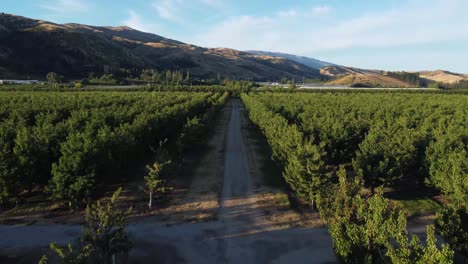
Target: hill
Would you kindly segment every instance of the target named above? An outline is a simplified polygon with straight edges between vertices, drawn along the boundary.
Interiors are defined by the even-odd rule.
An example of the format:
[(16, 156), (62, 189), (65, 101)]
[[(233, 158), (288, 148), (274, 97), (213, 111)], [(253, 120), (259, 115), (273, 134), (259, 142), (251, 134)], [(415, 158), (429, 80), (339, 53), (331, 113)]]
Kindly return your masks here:
[(90, 72), (101, 73), (110, 73), (122, 68), (128, 69), (137, 68), (150, 68), (160, 70), (175, 70), (188, 71), (193, 76), (201, 78), (214, 78), (218, 75), (235, 79), (264, 80), (278, 80), (284, 77), (297, 79), (304, 78), (317, 78), (321, 76), (318, 70), (288, 59), (264, 55), (258, 55), (231, 49), (220, 48), (212, 49), (200, 47), (148, 33), (141, 32), (128, 27), (103, 27), (75, 24), (59, 24), (7, 14), (0, 14), (0, 78), (24, 76), (36, 76), (43, 77), (48, 72), (53, 71), (68, 77), (80, 77), (87, 76)]
[(414, 87), (415, 85), (393, 77), (389, 76), (386, 71), (372, 70), (361, 69), (349, 67), (337, 66), (329, 66), (321, 69), (321, 74), (329, 77), (333, 79), (326, 84), (331, 85), (360, 85), (372, 87), (391, 87), (400, 88)]
[[(353, 85), (362, 84), (366, 86), (391, 87), (412, 87), (417, 86), (413, 83), (409, 83), (403, 79), (390, 76), (389, 72), (385, 71), (360, 69), (356, 68), (339, 66), (327, 66), (320, 70), (321, 74), (333, 79), (326, 84), (333, 85)], [(437, 70), (439, 71), (424, 71), (409, 73), (412, 74), (419, 74), (419, 78), (420, 82), (426, 85), (435, 82), (450, 84), (455, 84), (461, 81), (468, 81), (468, 75), (464, 74), (455, 73), (447, 71)]]
[(283, 58), (300, 63), (312, 68), (319, 70), (324, 67), (331, 66), (336, 66), (335, 64), (318, 60), (316, 59), (303, 56), (299, 56), (291, 54), (276, 52), (256, 51), (250, 50), (252, 51), (246, 51), (246, 52), (258, 55), (268, 56), (275, 57)]
[(436, 71), (421, 71), (420, 73), (420, 77), (427, 80), (437, 82), (452, 84), (457, 83), (461, 81), (468, 81), (468, 74), (463, 74), (455, 73), (447, 71), (438, 70)]

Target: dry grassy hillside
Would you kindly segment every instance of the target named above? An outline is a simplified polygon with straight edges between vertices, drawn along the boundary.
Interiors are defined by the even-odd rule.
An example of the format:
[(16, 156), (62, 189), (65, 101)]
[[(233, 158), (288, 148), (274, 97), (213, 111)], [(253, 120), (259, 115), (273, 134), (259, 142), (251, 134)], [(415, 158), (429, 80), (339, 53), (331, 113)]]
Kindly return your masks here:
[(451, 84), (459, 82), (459, 81), (468, 80), (468, 75), (466, 74), (460, 74), (447, 71), (437, 70), (439, 71), (424, 71), (420, 72), (420, 77), (431, 81), (446, 83)]
[(386, 87), (401, 88), (414, 87), (414, 85), (409, 84), (400, 80), (383, 75), (375, 74), (351, 74), (353, 75), (348, 75), (331, 81), (326, 84), (333, 85), (353, 85), (360, 84), (371, 87)]
[(328, 77), (333, 78), (330, 82), (326, 83), (329, 85), (355, 85), (360, 84), (365, 86), (374, 87), (393, 87), (397, 88), (402, 87), (410, 87), (415, 86), (395, 78), (386, 75), (384, 71), (372, 70), (360, 69), (356, 68), (339, 66), (330, 66), (321, 69), (321, 74)]
[(151, 68), (161, 70), (174, 70), (189, 71), (191, 75), (206, 78), (213, 78), (219, 74), (225, 77), (258, 80), (278, 80), (284, 77), (299, 79), (320, 77), (320, 71), (296, 62), (281, 58), (255, 55), (230, 49), (209, 49), (187, 44), (153, 34), (141, 32), (127, 27), (100, 27), (76, 24), (58, 24), (11, 15), (3, 14), (0, 18), (0, 48), (0, 52), (7, 55), (0, 57), (0, 62), (8, 71), (16, 73), (41, 76), (50, 71), (54, 71), (66, 76), (85, 76), (92, 71), (97, 73), (122, 68)]

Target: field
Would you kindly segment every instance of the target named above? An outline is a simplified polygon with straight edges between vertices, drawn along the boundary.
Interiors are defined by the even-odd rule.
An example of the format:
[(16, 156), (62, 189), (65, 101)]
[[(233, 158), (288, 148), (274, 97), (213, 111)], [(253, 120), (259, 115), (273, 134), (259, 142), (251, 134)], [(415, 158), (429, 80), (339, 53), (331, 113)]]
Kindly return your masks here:
[[(154, 261), (165, 263), (291, 263), (314, 259), (319, 263), (349, 262), (356, 263), (449, 263), (467, 256), (468, 144), (468, 97), (465, 93), (330, 90), (285, 92), (252, 89), (239, 85), (232, 88), (214, 87), (185, 88), (153, 87), (111, 89), (101, 88), (70, 92), (65, 88), (49, 91), (9, 88), (0, 93), (0, 232), (6, 234), (0, 241), (0, 263), (37, 263), (44, 253), (51, 263), (60, 263), (60, 258), (48, 248), (51, 242), (78, 247), (81, 225), (93, 230), (92, 219), (126, 219), (121, 224), (130, 237), (120, 236), (122, 242), (132, 241), (133, 247), (116, 246), (120, 251), (105, 251), (108, 257), (113, 256), (131, 263), (147, 263)], [(115, 207), (106, 213), (104, 208), (92, 218), (95, 201)], [(122, 194), (114, 201), (109, 199), (118, 187), (122, 187)], [(67, 257), (79, 258), (87, 255), (78, 250)], [(118, 213), (129, 206), (134, 208), (129, 214)], [(85, 235), (81, 243), (91, 241)], [(427, 244), (416, 237), (427, 238)]]

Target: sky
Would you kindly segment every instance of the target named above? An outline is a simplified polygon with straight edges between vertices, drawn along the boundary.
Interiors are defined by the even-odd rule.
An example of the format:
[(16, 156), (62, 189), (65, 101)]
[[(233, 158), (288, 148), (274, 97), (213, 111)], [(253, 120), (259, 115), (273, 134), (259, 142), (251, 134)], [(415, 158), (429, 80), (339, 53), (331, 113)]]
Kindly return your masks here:
[(457, 72), (468, 73), (468, 1), (464, 0), (134, 0), (130, 1), (116, 0), (0, 0), (0, 11), (58, 23), (79, 23), (100, 26), (127, 26), (184, 42), (205, 47), (224, 47), (242, 50), (257, 50), (282, 52), (306, 56), (342, 65), (369, 69), (414, 71), (443, 69)]

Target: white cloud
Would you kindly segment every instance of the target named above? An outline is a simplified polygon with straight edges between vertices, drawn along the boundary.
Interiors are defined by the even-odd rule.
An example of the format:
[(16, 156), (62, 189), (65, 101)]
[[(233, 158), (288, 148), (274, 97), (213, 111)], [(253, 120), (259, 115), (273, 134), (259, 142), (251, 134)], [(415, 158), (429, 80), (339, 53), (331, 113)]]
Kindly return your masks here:
[(326, 15), (330, 14), (332, 10), (331, 7), (330, 7), (326, 5), (321, 5), (323, 6), (317, 6), (313, 8), (312, 9), (312, 13), (317, 16)]
[(128, 19), (125, 20), (121, 23), (124, 25), (140, 31), (153, 33), (160, 34), (161, 34), (162, 29), (160, 25), (156, 24), (148, 23), (144, 22), (142, 17), (134, 11), (130, 10), (132, 11), (129, 11), (129, 15)]
[(160, 17), (164, 19), (176, 22), (181, 20), (182, 15), (178, 12), (182, 9), (183, 1), (184, 0), (161, 0), (159, 1), (153, 2), (152, 6), (157, 12)]
[(308, 55), (321, 51), (357, 48), (381, 48), (398, 47), (408, 45), (422, 45), (447, 41), (468, 41), (468, 17), (464, 14), (468, 8), (468, 2), (460, 0), (412, 0), (396, 9), (377, 12), (370, 14), (360, 14), (351, 19), (342, 19), (333, 16), (324, 23), (322, 19), (310, 15), (306, 21), (285, 15), (279, 20), (274, 17), (241, 16), (231, 17), (195, 37), (193, 41), (197, 44), (204, 46), (229, 47), (243, 50), (248, 49), (264, 49)]
[(276, 14), (280, 17), (295, 17), (299, 15), (298, 11), (294, 10), (295, 9), (291, 9), (289, 10), (280, 11)]

